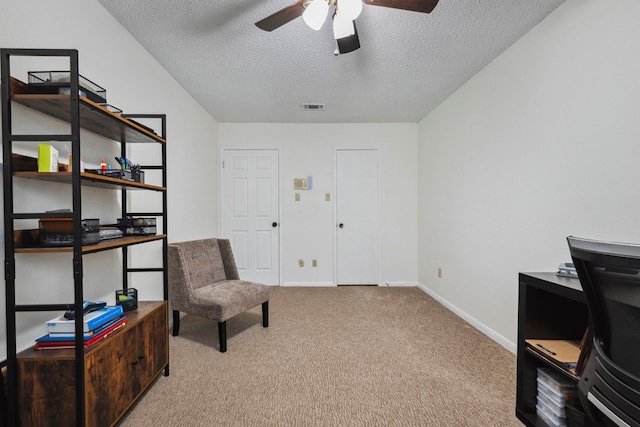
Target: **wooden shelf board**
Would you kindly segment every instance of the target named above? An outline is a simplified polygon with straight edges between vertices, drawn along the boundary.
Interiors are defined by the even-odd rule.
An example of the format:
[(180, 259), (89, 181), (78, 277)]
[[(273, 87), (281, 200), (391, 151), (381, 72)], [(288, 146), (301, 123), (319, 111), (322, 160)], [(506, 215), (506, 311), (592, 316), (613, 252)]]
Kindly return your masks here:
[[(163, 235), (143, 236), (130, 236), (114, 239), (105, 240), (96, 244), (84, 245), (82, 249), (83, 254), (91, 253), (111, 249), (128, 246), (165, 239), (167, 235), (161, 234)], [(64, 247), (40, 247), (18, 248), (15, 249), (15, 253), (46, 253), (69, 252), (73, 252), (73, 246), (66, 246)]]
[[(112, 189), (116, 186), (125, 187), (131, 189), (139, 189), (159, 191), (166, 191), (166, 187), (159, 186), (104, 176), (86, 172), (82, 172), (81, 177), (84, 185), (102, 188), (107, 188)], [(17, 177), (70, 184), (71, 180), (71, 176), (72, 172), (46, 172), (24, 171), (16, 171), (13, 175)]]
[[(163, 138), (147, 130), (127, 119), (110, 111), (85, 97), (80, 96), (80, 127), (113, 140), (124, 141), (131, 143), (146, 143), (151, 142), (162, 143), (166, 142)], [(69, 123), (71, 109), (70, 95), (42, 94), (14, 94), (11, 100)]]

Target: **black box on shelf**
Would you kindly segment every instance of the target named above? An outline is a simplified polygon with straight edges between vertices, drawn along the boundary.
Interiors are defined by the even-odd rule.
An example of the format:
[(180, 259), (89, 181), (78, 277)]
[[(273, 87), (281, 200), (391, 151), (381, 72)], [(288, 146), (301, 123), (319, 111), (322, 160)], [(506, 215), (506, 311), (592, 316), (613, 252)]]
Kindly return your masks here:
[[(30, 93), (49, 94), (70, 94), (70, 84), (71, 76), (69, 71), (33, 71), (28, 73), (28, 89)], [(106, 104), (106, 90), (83, 76), (79, 75), (80, 95), (100, 104)]]
[(116, 305), (122, 305), (123, 311), (127, 311), (137, 309), (138, 305), (138, 294), (137, 289), (133, 288), (128, 288), (121, 290), (116, 290)]
[[(73, 222), (72, 218), (41, 218), (39, 221), (39, 227), (41, 231), (43, 230), (47, 232), (73, 232)], [(99, 231), (99, 218), (93, 218), (91, 219), (84, 219), (81, 221), (82, 227), (85, 232)]]
[(95, 170), (87, 170), (87, 172), (93, 173), (98, 175), (105, 176), (113, 178), (128, 180), (132, 180), (131, 171), (127, 170), (116, 169), (105, 171), (98, 169)]
[[(48, 232), (40, 230), (39, 237), (39, 244), (44, 247), (67, 246), (72, 246), (74, 242), (73, 239), (73, 233), (67, 232)], [(83, 232), (82, 237), (82, 245), (87, 245), (99, 243), (100, 239), (100, 234), (98, 230), (93, 232)]]
[(104, 171), (98, 169), (94, 170), (86, 170), (87, 172), (92, 173), (99, 175), (104, 176), (143, 183), (144, 183), (144, 171), (139, 171), (125, 170), (117, 169), (108, 171)]
[[(73, 246), (73, 222), (71, 218), (43, 218), (39, 220), (39, 241), (40, 245), (45, 247), (60, 246)], [(82, 245), (97, 244), (100, 240), (99, 225), (99, 219), (84, 219), (82, 223), (83, 232), (82, 237)]]
[(134, 170), (129, 171), (131, 172), (131, 178), (132, 180), (137, 182), (144, 183), (145, 181), (144, 177), (145, 173), (146, 172), (142, 171), (138, 168)]
[(140, 218), (127, 217), (117, 219), (117, 227), (122, 230), (124, 235), (140, 236), (153, 235), (157, 234), (156, 219), (152, 217), (148, 218)]

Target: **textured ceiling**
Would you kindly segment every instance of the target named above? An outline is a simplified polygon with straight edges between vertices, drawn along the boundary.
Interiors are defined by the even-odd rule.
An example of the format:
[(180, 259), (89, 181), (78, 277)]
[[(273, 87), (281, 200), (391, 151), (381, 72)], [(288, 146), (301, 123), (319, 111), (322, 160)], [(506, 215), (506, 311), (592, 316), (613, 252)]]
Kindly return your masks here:
[[(356, 21), (361, 49), (335, 57), (333, 53), (336, 47), (329, 20), (318, 33), (311, 29), (299, 18), (271, 32), (259, 30), (254, 23), (290, 4), (296, 0), (98, 0), (218, 122), (315, 123), (414, 122), (420, 120), (458, 88), (559, 6), (565, 0), (441, 0), (431, 14), (426, 14), (366, 5)], [(326, 103), (326, 111), (303, 111), (301, 103)]]

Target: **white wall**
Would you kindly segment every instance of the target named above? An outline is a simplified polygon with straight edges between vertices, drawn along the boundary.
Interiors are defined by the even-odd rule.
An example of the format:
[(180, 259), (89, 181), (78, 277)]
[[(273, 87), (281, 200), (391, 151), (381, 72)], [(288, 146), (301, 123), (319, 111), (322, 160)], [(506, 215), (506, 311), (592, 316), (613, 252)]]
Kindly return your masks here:
[[(79, 73), (106, 88), (108, 101), (128, 113), (167, 114), (168, 191), (169, 241), (176, 241), (215, 236), (217, 232), (217, 178), (215, 165), (217, 161), (217, 123), (137, 42), (96, 0), (62, 0), (52, 3), (46, 0), (24, 0), (19, 2), (0, 0), (0, 48), (65, 48), (79, 50)], [(72, 300), (71, 254), (56, 255), (17, 256), (17, 283), (19, 303), (68, 302)], [(119, 251), (108, 251), (84, 257), (86, 299), (104, 299), (113, 304), (115, 289), (120, 286)], [(43, 210), (70, 206), (70, 187), (16, 180), (16, 203), (22, 209)], [(109, 205), (120, 200), (115, 192), (93, 191), (82, 192), (86, 217), (100, 217), (102, 223), (113, 221), (119, 213)], [(38, 334), (43, 332), (43, 322), (57, 313), (22, 314), (18, 316), (19, 349), (30, 345)], [(46, 125), (55, 128), (61, 125), (40, 115), (35, 117), (25, 108), (16, 106), (16, 128), (29, 132)], [(139, 289), (141, 300), (162, 298), (160, 277), (137, 275), (133, 285)], [(12, 65), (12, 75), (26, 82), (26, 70), (54, 70), (59, 62), (50, 60), (27, 62), (16, 60)], [(148, 266), (157, 264), (157, 245), (137, 254), (137, 261)], [(1, 285), (0, 340), (5, 343), (4, 280)], [(99, 162), (100, 153), (82, 149), (86, 163)], [(98, 141), (99, 137), (83, 131), (82, 144)], [(2, 344), (0, 358), (4, 358), (6, 348)], [(33, 122), (25, 120), (24, 116), (35, 118)], [(146, 202), (134, 201), (144, 206)]]
[[(555, 271), (559, 263), (571, 261), (565, 237), (569, 235), (618, 241), (640, 242), (640, 38), (640, 2), (633, 0), (569, 0), (421, 121), (419, 125), (419, 281), (453, 308), (476, 320), (510, 347), (515, 349), (517, 317), (518, 271)], [(437, 268), (442, 268), (442, 278), (437, 277)]]
[[(280, 152), (281, 180), (281, 284), (301, 285), (334, 283), (334, 148), (367, 147), (379, 148), (381, 161), (381, 282), (406, 283), (417, 284), (417, 204), (416, 200), (417, 188), (417, 124), (232, 124), (220, 123), (219, 128), (219, 143), (221, 147), (279, 148)], [(297, 203), (294, 198), (293, 178), (313, 176), (313, 190), (301, 192), (301, 200)], [(332, 193), (331, 202), (325, 202), (324, 193)], [(305, 259), (305, 267), (299, 268), (297, 259)], [(318, 259), (318, 268), (311, 267), (311, 259)]]

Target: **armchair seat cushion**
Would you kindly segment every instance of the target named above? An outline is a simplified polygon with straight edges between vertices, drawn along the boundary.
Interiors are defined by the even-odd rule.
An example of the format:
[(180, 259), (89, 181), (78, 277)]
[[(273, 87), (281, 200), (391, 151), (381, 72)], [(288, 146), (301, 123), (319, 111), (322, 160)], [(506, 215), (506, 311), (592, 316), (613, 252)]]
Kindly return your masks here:
[(227, 320), (245, 311), (249, 308), (255, 307), (269, 300), (269, 288), (262, 284), (241, 280), (224, 280), (194, 290), (191, 304), (190, 313), (222, 322)]

